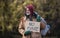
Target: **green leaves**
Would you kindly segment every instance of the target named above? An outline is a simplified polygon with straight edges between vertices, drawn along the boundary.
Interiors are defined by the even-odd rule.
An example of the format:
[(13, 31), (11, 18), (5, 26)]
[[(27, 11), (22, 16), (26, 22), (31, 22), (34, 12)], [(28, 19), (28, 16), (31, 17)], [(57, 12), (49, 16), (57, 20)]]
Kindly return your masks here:
[[(59, 13), (60, 11), (57, 11), (60, 10), (60, 7), (59, 7), (60, 3), (58, 1), (55, 0), (48, 0), (47, 2), (46, 0), (34, 0), (32, 1), (32, 0), (5, 0), (5, 1), (2, 0), (2, 1), (0, 1), (0, 27), (2, 27), (2, 29), (1, 29), (3, 32), (4, 30), (12, 31), (14, 27), (16, 28), (18, 27), (19, 21), (20, 19), (23, 16), (25, 10), (24, 10), (24, 6), (28, 5), (28, 4), (33, 4), (35, 6), (35, 11), (37, 11), (39, 15), (40, 14), (40, 16), (42, 16), (43, 18), (45, 18), (45, 19), (49, 19), (47, 22), (49, 21), (49, 24), (51, 24), (52, 25), (52, 22), (54, 25), (55, 23), (53, 23), (54, 21), (53, 20), (58, 19), (58, 17), (60, 13)], [(57, 10), (57, 9), (59, 9)], [(42, 2), (41, 2), (42, 1)], [(57, 15), (58, 14), (58, 15)], [(50, 21), (49, 20), (50, 20)]]

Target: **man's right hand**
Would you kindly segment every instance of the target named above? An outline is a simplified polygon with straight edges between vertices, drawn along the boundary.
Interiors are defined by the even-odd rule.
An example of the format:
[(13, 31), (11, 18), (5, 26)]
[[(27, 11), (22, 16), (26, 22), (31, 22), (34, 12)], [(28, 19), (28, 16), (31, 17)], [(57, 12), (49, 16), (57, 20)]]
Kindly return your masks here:
[(22, 29), (20, 29), (19, 32), (20, 33), (23, 35), (24, 35), (24, 30)]

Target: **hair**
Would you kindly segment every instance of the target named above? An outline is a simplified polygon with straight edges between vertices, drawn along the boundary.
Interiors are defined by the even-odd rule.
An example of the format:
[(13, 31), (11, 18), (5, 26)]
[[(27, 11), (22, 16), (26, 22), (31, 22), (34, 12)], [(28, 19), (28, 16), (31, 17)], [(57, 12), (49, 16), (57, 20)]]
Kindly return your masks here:
[(31, 4), (28, 5), (24, 8), (28, 8), (30, 10), (31, 16), (34, 12), (34, 6)]

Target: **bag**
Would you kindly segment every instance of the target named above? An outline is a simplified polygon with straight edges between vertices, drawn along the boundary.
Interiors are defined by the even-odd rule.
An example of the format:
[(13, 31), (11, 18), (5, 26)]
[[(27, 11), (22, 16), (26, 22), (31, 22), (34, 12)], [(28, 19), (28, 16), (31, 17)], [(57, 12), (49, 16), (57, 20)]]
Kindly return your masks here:
[(50, 28), (50, 25), (46, 25), (45, 29), (41, 30), (41, 35), (44, 36), (46, 35)]

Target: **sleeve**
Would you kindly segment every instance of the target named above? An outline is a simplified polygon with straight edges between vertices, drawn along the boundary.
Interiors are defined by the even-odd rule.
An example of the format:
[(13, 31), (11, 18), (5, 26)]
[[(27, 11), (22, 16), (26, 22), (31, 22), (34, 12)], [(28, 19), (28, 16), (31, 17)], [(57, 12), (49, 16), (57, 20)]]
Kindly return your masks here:
[(21, 18), (20, 21), (18, 28), (19, 33), (23, 35), (24, 33), (24, 29), (23, 22), (23, 18)]

